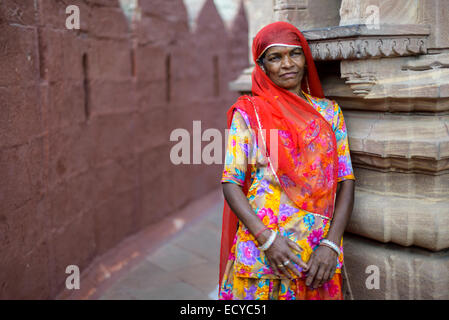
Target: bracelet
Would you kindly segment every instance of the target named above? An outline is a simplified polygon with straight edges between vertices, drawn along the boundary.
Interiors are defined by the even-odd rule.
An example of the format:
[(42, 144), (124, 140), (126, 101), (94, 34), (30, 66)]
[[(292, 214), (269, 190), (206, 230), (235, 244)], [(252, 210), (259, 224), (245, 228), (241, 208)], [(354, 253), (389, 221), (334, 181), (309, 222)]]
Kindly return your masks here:
[(278, 233), (272, 230), (271, 229), (271, 234), (269, 238), (263, 245), (258, 247), (260, 251), (265, 251), (271, 246), (275, 239), (277, 234)]
[(256, 239), (263, 231), (264, 231), (268, 229), (268, 227), (266, 226), (263, 228), (258, 232), (257, 233), (255, 236)]
[(340, 256), (341, 252), (339, 247), (334, 243), (331, 241), (326, 239), (322, 239), (320, 242), (320, 245), (324, 245), (334, 250), (337, 254), (337, 256)]

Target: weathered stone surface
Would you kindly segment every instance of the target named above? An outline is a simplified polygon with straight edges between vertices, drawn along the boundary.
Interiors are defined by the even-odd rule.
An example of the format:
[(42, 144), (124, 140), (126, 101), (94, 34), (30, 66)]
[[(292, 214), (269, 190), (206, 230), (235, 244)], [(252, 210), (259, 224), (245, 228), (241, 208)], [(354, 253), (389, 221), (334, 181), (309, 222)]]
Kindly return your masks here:
[(432, 26), (432, 32), (429, 38), (429, 49), (432, 53), (442, 51), (440, 50), (449, 47), (449, 20), (445, 18), (449, 9), (449, 2), (444, 0), (427, 0), (420, 3), (422, 7), (422, 22)]
[(413, 245), (435, 251), (441, 250), (449, 248), (449, 231), (447, 227), (449, 224), (449, 200), (445, 199), (435, 201), (434, 199), (419, 198), (398, 193), (375, 193), (357, 187), (355, 195), (355, 202), (352, 216), (347, 228), (349, 232), (386, 243), (391, 242), (404, 246), (409, 246)]
[(39, 102), (40, 97), (38, 88), (34, 86), (16, 86), (0, 87), (0, 104), (1, 108), (0, 119), (0, 147), (19, 145), (24, 143), (41, 132), (43, 125), (41, 109)]
[(300, 30), (306, 30), (326, 27), (338, 25), (339, 21), (339, 9), (341, 1), (329, 0), (274, 0), (273, 15), (274, 21), (286, 21), (300, 24), (298, 26)]
[(375, 28), (387, 24), (418, 24), (429, 25), (432, 31), (429, 40), (429, 47), (436, 50), (440, 48), (447, 48), (449, 41), (448, 32), (449, 21), (443, 18), (449, 7), (449, 3), (444, 0), (428, 0), (424, 1), (404, 0), (384, 0), (380, 1), (364, 0), (343, 0), (341, 4), (340, 13), (340, 26), (356, 24), (364, 24), (371, 25)]
[(189, 31), (185, 6), (182, 0), (139, 1), (138, 6), (125, 11), (126, 1), (110, 0), (74, 0), (69, 3), (80, 7), (81, 30), (68, 30), (65, 25), (67, 1), (41, 0), (0, 0), (0, 122), (0, 251), (3, 255), (0, 267), (0, 298), (16, 299), (53, 298), (65, 285), (67, 265), (77, 264), (83, 272), (96, 256), (105, 253), (126, 237), (172, 213), (217, 185), (222, 166), (173, 166), (169, 157), (171, 130), (181, 127), (191, 131), (193, 120), (203, 120), (205, 126), (225, 129), (225, 111), (236, 100), (236, 94), (227, 89), (227, 82), (248, 64), (246, 44), (248, 40), (245, 13), (242, 9), (232, 28), (239, 31), (230, 36), (211, 0), (204, 6), (200, 23), (201, 34)]
[(371, 113), (354, 111), (345, 111), (344, 115), (349, 135), (349, 141), (354, 163), (357, 163), (379, 167), (384, 169), (393, 168), (422, 171), (438, 172), (449, 168), (449, 137), (447, 126), (449, 119), (444, 116), (427, 116)]
[(2, 49), (0, 52), (0, 87), (12, 85), (28, 84), (38, 79), (39, 71), (39, 60), (35, 45), (37, 38), (37, 33), (35, 29), (8, 25), (4, 24), (0, 24), (0, 42), (2, 45)]
[[(364, 238), (345, 234), (344, 238), (345, 262), (353, 299), (402, 299), (406, 300), (427, 299), (449, 299), (449, 250), (434, 253), (413, 247), (407, 248), (391, 244), (384, 244)], [(379, 289), (368, 289), (365, 283), (371, 284), (373, 272), (366, 268), (370, 267), (379, 270)]]
[(397, 23), (404, 24), (412, 24), (420, 22), (421, 19), (419, 10), (420, 8), (418, 2), (413, 0), (384, 0), (380, 1), (360, 0), (342, 0), (340, 10), (340, 25), (365, 24), (373, 23), (373, 22), (377, 16), (378, 23), (383, 25), (388, 24), (393, 24)]
[[(362, 96), (368, 99), (379, 99), (383, 97), (396, 98), (443, 98), (447, 99), (449, 96), (449, 70), (443, 66), (447, 58), (447, 54), (440, 55), (435, 55), (421, 62), (421, 58), (404, 57), (400, 57), (393, 59), (385, 59), (371, 60), (367, 62), (355, 61), (342, 61), (341, 66), (341, 76), (346, 79), (346, 84), (350, 85), (356, 95)], [(418, 61), (418, 67), (413, 66), (415, 61)]]
[(395, 196), (401, 196), (419, 199), (435, 201), (444, 201), (448, 199), (447, 192), (449, 185), (448, 172), (441, 172), (436, 174), (407, 172), (407, 175), (403, 172), (394, 170), (375, 170), (375, 168), (363, 168), (358, 165), (355, 167), (356, 185), (360, 190), (377, 194), (385, 194)]

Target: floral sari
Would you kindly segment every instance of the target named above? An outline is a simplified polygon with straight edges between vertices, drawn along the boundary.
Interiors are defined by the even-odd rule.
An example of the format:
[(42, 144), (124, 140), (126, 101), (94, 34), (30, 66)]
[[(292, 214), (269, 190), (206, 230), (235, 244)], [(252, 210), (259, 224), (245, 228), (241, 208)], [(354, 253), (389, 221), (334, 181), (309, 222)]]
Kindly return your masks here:
[[(345, 127), (343, 118), (337, 104), (333, 101), (325, 99), (307, 41), (297, 28), (287, 22), (277, 22), (264, 27), (256, 36), (253, 42), (253, 57), (256, 63), (252, 76), (252, 89), (253, 97), (243, 96), (227, 112), (228, 126), (231, 130), (222, 182), (233, 182), (239, 184), (253, 209), (267, 227), (295, 241), (304, 251), (296, 253), (306, 262), (328, 232), (333, 215), (338, 178), (353, 178), (347, 143), (343, 147), (347, 161), (343, 170), (351, 173), (339, 177), (340, 165), (338, 134), (334, 125)], [(237, 299), (305, 299), (312, 298), (341, 299), (341, 274), (337, 271), (334, 278), (315, 292), (305, 287), (303, 276), (290, 281), (275, 276), (264, 255), (256, 246), (257, 242), (224, 201), (220, 265), (220, 299), (232, 298)], [(307, 101), (292, 93), (275, 85), (262, 70), (256, 60), (272, 45), (302, 46), (308, 69), (302, 81), (303, 92), (308, 89)], [(237, 157), (245, 161), (235, 161)]]
[[(255, 142), (254, 133), (251, 129), (247, 114), (242, 110), (237, 109), (234, 114), (228, 138), (225, 166), (221, 182), (230, 182), (243, 187), (246, 175), (251, 176), (251, 184), (247, 197), (252, 208), (266, 226), (282, 235), (287, 237), (296, 242), (304, 250), (297, 256), (307, 262), (311, 254), (319, 245), (320, 240), (325, 237), (329, 229), (330, 220), (297, 207), (288, 197), (271, 173), (268, 164), (267, 158)], [(266, 259), (264, 253), (259, 250), (257, 241), (241, 221), (235, 235), (220, 288), (219, 299), (281, 300), (306, 299), (342, 299), (341, 280), (341, 270), (343, 262), (343, 241), (340, 248), (341, 253), (338, 258), (336, 272), (332, 280), (315, 290), (306, 286), (304, 276), (300, 278), (292, 273), (295, 280), (291, 281), (285, 277), (279, 278), (275, 276)], [(337, 139), (338, 161), (338, 181), (354, 178), (350, 157), (346, 129), (342, 112), (337, 103), (331, 100), (318, 98), (305, 94), (309, 101), (317, 111), (319, 111), (332, 126)], [(248, 160), (242, 162), (234, 161), (239, 158)], [(252, 163), (249, 168), (247, 172), (247, 163)]]

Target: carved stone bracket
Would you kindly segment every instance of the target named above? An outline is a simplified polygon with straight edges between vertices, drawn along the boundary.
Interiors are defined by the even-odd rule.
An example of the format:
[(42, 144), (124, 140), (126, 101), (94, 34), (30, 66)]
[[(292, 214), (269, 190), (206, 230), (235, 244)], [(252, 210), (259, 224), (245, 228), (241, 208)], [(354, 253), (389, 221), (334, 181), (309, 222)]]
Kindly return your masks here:
[(304, 34), (308, 40), (313, 56), (315, 60), (340, 60), (363, 59), (389, 57), (395, 57), (419, 55), (427, 53), (427, 38), (430, 32), (428, 26), (414, 25), (398, 25), (396, 29), (393, 25), (382, 26), (378, 29), (370, 28), (365, 25), (354, 25), (350, 26), (343, 26), (305, 31)]
[(348, 79), (344, 82), (347, 84), (352, 88), (354, 94), (358, 96), (360, 95), (362, 96), (366, 95), (370, 92), (372, 87), (376, 84), (377, 80), (375, 76), (373, 75), (364, 74), (356, 73), (351, 73), (349, 74), (342, 75), (342, 78)]
[(371, 38), (334, 40), (311, 42), (310, 46), (314, 60), (338, 60), (361, 59), (388, 57), (409, 56), (423, 54), (427, 53), (427, 39), (420, 37), (403, 37), (379, 38), (369, 37)]

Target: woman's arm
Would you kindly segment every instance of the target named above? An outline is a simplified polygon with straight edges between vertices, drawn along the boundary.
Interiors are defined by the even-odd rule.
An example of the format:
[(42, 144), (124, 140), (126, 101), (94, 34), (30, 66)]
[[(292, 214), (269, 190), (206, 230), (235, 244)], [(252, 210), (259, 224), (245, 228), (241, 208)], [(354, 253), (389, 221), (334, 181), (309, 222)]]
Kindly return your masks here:
[[(266, 226), (263, 223), (251, 207), (248, 200), (239, 185), (232, 183), (222, 183), (224, 196), (231, 209), (247, 228), (254, 235)], [(306, 264), (292, 252), (292, 248), (298, 251), (302, 250), (296, 243), (287, 238), (283, 237), (278, 234), (275, 240), (268, 250), (265, 251), (269, 263), (276, 275), (280, 276), (279, 270), (290, 279), (292, 279), (291, 275), (287, 272), (287, 268), (278, 268), (277, 266), (288, 260), (295, 263), (301, 267), (306, 269)], [(269, 230), (264, 230), (256, 239), (260, 245), (266, 242), (271, 234)], [(299, 271), (292, 266), (291, 270), (299, 276), (301, 275)]]
[[(240, 186), (236, 184), (232, 183), (222, 183), (223, 191), (224, 196), (228, 204), (232, 210), (248, 229), (254, 235), (265, 226), (260, 219), (253, 210), (250, 205)], [(267, 229), (257, 238), (262, 242), (259, 243), (264, 243), (268, 238), (270, 234)]]
[[(326, 238), (339, 246), (344, 232), (349, 220), (353, 209), (354, 197), (354, 180), (345, 180), (339, 183), (339, 189), (337, 192), (335, 209), (333, 219)], [(337, 261), (337, 253), (328, 247), (324, 246), (319, 246), (312, 255), (308, 263), (309, 270), (305, 285), (316, 288), (322, 285), (331, 279), (335, 273)]]

